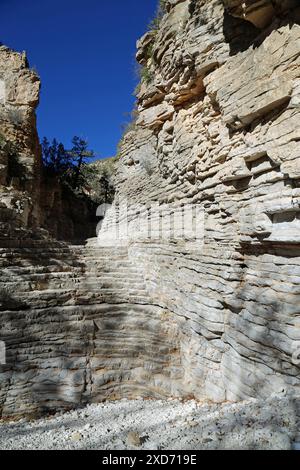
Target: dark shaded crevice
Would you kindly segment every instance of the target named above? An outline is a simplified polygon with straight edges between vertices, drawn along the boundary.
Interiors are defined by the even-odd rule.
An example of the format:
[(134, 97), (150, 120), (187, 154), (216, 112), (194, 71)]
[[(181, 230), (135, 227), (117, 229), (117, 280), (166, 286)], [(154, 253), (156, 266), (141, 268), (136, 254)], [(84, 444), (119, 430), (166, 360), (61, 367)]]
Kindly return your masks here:
[(232, 56), (244, 51), (248, 49), (252, 45), (254, 41), (260, 33), (259, 29), (249, 22), (242, 19), (231, 16), (225, 9), (224, 15), (223, 28), (223, 32), (225, 40), (230, 46), (230, 55)]
[(230, 46), (230, 56), (233, 56), (240, 52), (247, 50), (251, 45), (255, 48), (259, 47), (270, 34), (281, 27), (286, 26), (292, 27), (295, 24), (300, 24), (300, 7), (294, 8), (283, 12), (278, 6), (275, 10), (275, 14), (271, 23), (265, 29), (260, 29), (245, 19), (233, 16), (226, 10), (224, 11), (223, 32), (225, 40)]
[(289, 244), (285, 242), (279, 243), (280, 242), (263, 241), (263, 240), (255, 242), (254, 239), (252, 243), (246, 242), (241, 242), (239, 247), (237, 248), (240, 254), (244, 256), (254, 256), (257, 258), (260, 256), (267, 254), (279, 257), (284, 257), (290, 259), (296, 258), (300, 257), (300, 245), (294, 244)]
[(288, 187), (293, 189), (300, 188), (300, 181), (298, 178), (297, 180), (289, 177), (290, 176), (286, 176), (286, 178), (284, 180), (284, 186)]
[(274, 102), (268, 106), (258, 112), (256, 118), (248, 124), (241, 127), (241, 123), (238, 118), (236, 118), (237, 126), (231, 123), (227, 125), (229, 131), (230, 139), (237, 133), (242, 132), (244, 135), (253, 133), (257, 126), (270, 124), (275, 121), (286, 111), (289, 106), (291, 97), (289, 96), (279, 101), (276, 103)]
[(197, 0), (190, 0), (190, 3), (188, 9), (189, 9), (189, 13), (191, 17), (193, 16), (196, 10), (197, 6)]
[(223, 183), (226, 187), (230, 187), (233, 186), (236, 191), (241, 192), (247, 190), (249, 186), (252, 176), (248, 176), (250, 177), (245, 177), (235, 180), (230, 181), (226, 181)]
[(42, 212), (45, 216), (42, 225), (55, 239), (75, 245), (83, 245), (87, 239), (96, 236), (96, 232), (95, 228), (98, 222), (96, 212), (98, 204), (94, 202), (87, 196), (83, 194), (77, 194), (69, 188), (58, 182), (56, 178), (44, 178), (42, 188), (43, 188), (40, 200), (40, 204)]

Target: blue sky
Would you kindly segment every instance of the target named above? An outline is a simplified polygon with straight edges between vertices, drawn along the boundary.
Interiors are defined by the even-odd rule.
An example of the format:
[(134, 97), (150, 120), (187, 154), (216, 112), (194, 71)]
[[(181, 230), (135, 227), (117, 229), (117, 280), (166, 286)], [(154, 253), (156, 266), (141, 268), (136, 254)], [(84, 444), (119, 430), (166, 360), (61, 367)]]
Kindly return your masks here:
[(36, 68), (42, 79), (41, 99), (38, 111), (38, 127), (40, 137), (56, 138), (68, 146), (72, 137), (76, 134), (88, 139), (91, 148), (101, 157), (111, 156), (115, 154), (117, 144), (122, 132), (122, 124), (128, 120), (126, 114), (132, 110), (134, 102), (133, 91), (137, 81), (135, 70), (135, 41), (144, 33), (156, 10), (157, 0), (0, 0), (0, 42), (18, 51), (26, 50), (30, 65)]

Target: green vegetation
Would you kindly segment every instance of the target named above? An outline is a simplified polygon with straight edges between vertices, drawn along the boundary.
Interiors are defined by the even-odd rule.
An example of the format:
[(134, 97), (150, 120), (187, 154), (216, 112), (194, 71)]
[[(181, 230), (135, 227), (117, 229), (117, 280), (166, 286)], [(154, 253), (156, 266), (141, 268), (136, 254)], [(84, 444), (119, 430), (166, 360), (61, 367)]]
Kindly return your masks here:
[[(153, 82), (154, 78), (154, 72), (152, 69), (152, 65), (154, 65), (154, 47), (155, 39), (161, 23), (163, 17), (167, 10), (167, 0), (159, 0), (157, 9), (156, 14), (152, 21), (148, 24), (148, 31), (151, 31), (153, 33), (153, 37), (152, 41), (148, 45), (145, 52), (145, 65), (137, 65), (136, 73), (138, 77), (139, 82), (136, 87), (133, 93), (135, 97), (138, 95), (141, 89), (142, 83), (149, 85)], [(124, 127), (123, 135), (122, 136), (117, 147), (117, 158), (119, 158), (121, 153), (121, 149), (123, 144), (124, 138), (127, 133), (135, 129), (137, 113), (135, 108), (131, 115), (131, 119)]]
[(145, 54), (145, 58), (148, 62), (149, 59), (153, 59), (154, 44), (155, 43), (151, 42), (146, 49)]
[(154, 76), (154, 74), (152, 70), (151, 71), (151, 66), (154, 62), (153, 54), (154, 46), (154, 39), (148, 46), (145, 52), (145, 62), (147, 62), (143, 65), (137, 64), (136, 70), (136, 74), (139, 81), (134, 91), (134, 95), (137, 96), (140, 91), (142, 82), (148, 85), (153, 82)]
[(85, 190), (89, 195), (90, 199), (94, 202), (98, 204), (105, 203), (111, 203), (113, 200), (115, 192), (114, 181), (114, 177), (116, 169), (117, 160), (116, 156), (111, 158), (109, 158), (97, 161), (88, 165), (84, 166), (83, 170), (83, 174), (85, 183)]
[(148, 30), (152, 31), (156, 31), (159, 29), (162, 18), (166, 12), (166, 10), (167, 0), (159, 0), (157, 9), (155, 17), (152, 20), (149, 24), (148, 26)]
[(159, 3), (160, 8), (163, 13), (166, 13), (167, 0), (160, 0)]
[(25, 165), (20, 161), (20, 148), (15, 144), (9, 141), (0, 133), (0, 150), (7, 155), (7, 185), (10, 185), (13, 178), (17, 178), (20, 184), (20, 190), (25, 183), (27, 179), (25, 174), (27, 174)]
[[(154, 63), (154, 59), (153, 55), (155, 38), (157, 34), (163, 17), (166, 12), (166, 8), (167, 2), (166, 0), (160, 0), (158, 5), (156, 14), (148, 26), (148, 31), (153, 32), (153, 39), (146, 49), (145, 53), (145, 57), (146, 65), (143, 65), (138, 68), (138, 75), (140, 80), (148, 85), (153, 82), (154, 77), (154, 73), (151, 69), (151, 65)], [(138, 86), (135, 91), (135, 94), (138, 94), (139, 90)]]
[(46, 179), (53, 178), (58, 180), (66, 191), (78, 197), (89, 200), (94, 203), (111, 202), (114, 194), (113, 179), (113, 174), (115, 170), (113, 163), (113, 159), (100, 160), (89, 164), (91, 158), (94, 158), (94, 152), (88, 149), (88, 145), (87, 141), (76, 136), (72, 140), (73, 147), (69, 150), (66, 150), (63, 144), (54, 139), (50, 145), (48, 138), (44, 138), (42, 142), (42, 150), (43, 172)]
[(82, 170), (89, 160), (94, 157), (94, 152), (88, 149), (88, 143), (83, 139), (76, 136), (71, 140), (73, 145), (70, 150), (66, 150), (63, 144), (59, 142), (54, 138), (51, 145), (46, 137), (42, 142), (42, 158), (44, 170), (44, 173), (49, 176), (57, 176), (60, 180), (62, 182), (66, 184), (75, 190), (80, 189), (84, 182), (82, 179)]
[(148, 85), (151, 84), (154, 78), (154, 75), (152, 71), (146, 66), (141, 66), (139, 72), (141, 81), (142, 81)]

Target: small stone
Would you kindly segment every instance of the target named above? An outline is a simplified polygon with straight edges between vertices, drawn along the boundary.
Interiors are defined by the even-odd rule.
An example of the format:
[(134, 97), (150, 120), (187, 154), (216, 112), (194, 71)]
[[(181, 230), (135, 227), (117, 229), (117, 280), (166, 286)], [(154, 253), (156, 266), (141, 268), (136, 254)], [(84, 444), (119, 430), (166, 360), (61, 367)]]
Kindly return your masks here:
[(195, 421), (193, 421), (189, 423), (189, 426), (191, 427), (195, 427), (199, 424)]
[(127, 440), (127, 444), (132, 446), (139, 447), (142, 445), (141, 439), (138, 433), (132, 431), (128, 433)]
[(81, 433), (77, 432), (76, 432), (72, 434), (70, 438), (70, 440), (74, 441), (72, 442), (77, 442), (83, 439), (83, 437)]

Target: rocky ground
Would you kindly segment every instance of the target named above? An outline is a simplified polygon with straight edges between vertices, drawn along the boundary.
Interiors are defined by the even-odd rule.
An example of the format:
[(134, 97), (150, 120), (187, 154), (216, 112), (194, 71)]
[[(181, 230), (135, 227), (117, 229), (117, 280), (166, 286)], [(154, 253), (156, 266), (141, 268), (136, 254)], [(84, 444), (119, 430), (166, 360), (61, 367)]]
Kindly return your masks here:
[(164, 401), (146, 400), (128, 400), (99, 404), (93, 404), (81, 409), (55, 415), (34, 421), (24, 419), (12, 422), (0, 422), (0, 449), (51, 449), (87, 449), (118, 450), (131, 449), (158, 450), (235, 449), (294, 449), (298, 447), (297, 443), (299, 436), (299, 400), (292, 400), (286, 397), (276, 397), (265, 401), (249, 400), (238, 403), (212, 404), (193, 401), (168, 400)]

